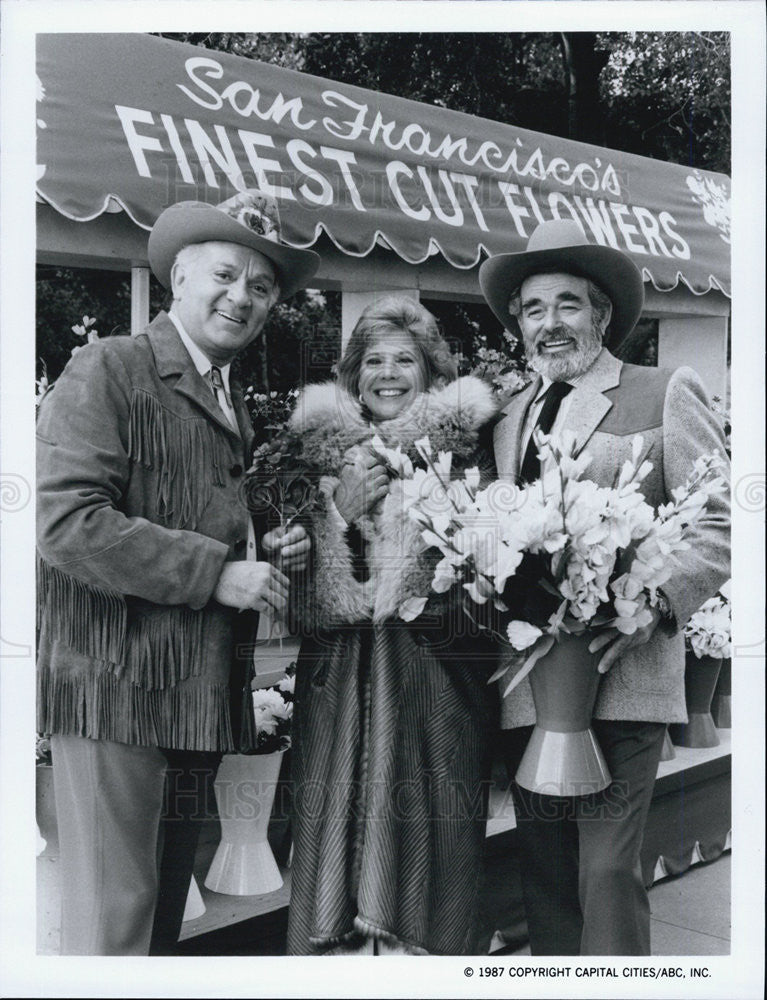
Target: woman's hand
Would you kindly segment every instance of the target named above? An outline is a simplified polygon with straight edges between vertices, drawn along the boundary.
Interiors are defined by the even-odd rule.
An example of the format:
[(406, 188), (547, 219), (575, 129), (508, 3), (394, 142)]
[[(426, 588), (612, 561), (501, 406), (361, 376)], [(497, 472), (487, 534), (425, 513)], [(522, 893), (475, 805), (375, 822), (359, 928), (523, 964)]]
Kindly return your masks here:
[(355, 523), (372, 510), (375, 506), (389, 491), (389, 478), (388, 473), (379, 456), (368, 447), (354, 446), (344, 454), (344, 463), (334, 495), (335, 506), (348, 525)]
[(282, 528), (277, 528), (265, 534), (262, 539), (262, 547), (268, 557), (276, 556), (280, 558), (279, 564), (281, 569), (287, 572), (300, 572), (306, 568), (311, 545), (310, 540), (303, 526), (299, 525), (294, 525), (286, 531)]

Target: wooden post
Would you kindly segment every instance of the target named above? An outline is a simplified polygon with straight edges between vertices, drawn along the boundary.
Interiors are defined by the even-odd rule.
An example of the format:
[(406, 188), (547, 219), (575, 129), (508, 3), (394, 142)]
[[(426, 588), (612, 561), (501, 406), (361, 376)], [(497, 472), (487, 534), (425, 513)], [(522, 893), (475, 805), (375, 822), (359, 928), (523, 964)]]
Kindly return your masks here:
[(684, 365), (691, 367), (699, 374), (710, 396), (717, 395), (724, 405), (727, 399), (727, 316), (673, 316), (660, 318), (659, 325), (658, 366), (662, 368), (674, 368)]
[(148, 267), (140, 266), (131, 266), (131, 335), (137, 335), (145, 329), (149, 322), (149, 293), (150, 271)]

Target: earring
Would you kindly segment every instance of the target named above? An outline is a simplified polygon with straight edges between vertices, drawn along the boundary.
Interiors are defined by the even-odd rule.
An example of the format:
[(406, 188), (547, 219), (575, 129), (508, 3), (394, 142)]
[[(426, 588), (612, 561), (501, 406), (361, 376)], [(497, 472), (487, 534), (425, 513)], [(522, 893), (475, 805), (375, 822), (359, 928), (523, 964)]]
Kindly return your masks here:
[(358, 399), (360, 403), (360, 404), (364, 405), (364, 400), (361, 392), (360, 394), (359, 392)]

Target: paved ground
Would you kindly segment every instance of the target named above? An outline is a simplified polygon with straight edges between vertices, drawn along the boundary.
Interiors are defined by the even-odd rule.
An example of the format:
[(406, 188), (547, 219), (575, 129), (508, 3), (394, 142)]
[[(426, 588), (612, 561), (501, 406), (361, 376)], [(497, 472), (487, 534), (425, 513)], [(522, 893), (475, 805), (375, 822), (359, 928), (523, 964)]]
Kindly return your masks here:
[[(702, 955), (730, 955), (731, 917), (730, 899), (731, 883), (731, 855), (728, 851), (713, 862), (693, 866), (681, 875), (658, 882), (649, 890), (652, 918), (651, 926), (652, 954), (660, 956), (671, 955), (689, 956)], [(529, 946), (513, 952), (518, 955), (529, 954)]]
[[(727, 852), (711, 863), (695, 865), (682, 875), (656, 883), (649, 892), (652, 912), (652, 954), (657, 955), (726, 955), (730, 953), (730, 898), (731, 854)], [(42, 857), (38, 861), (38, 953), (43, 954), (56, 954), (58, 950), (58, 884), (57, 859)], [(216, 954), (252, 954), (253, 935), (241, 927), (241, 933), (219, 934), (215, 942), (209, 940), (206, 945)], [(279, 954), (280, 946), (269, 941), (263, 954)], [(524, 947), (513, 954), (529, 954), (529, 949)], [(189, 944), (181, 953), (194, 953)], [(247, 946), (239, 938), (246, 939), (251, 943)], [(277, 930), (284, 935), (282, 923)]]
[(694, 866), (681, 876), (665, 879), (653, 886), (649, 893), (652, 913), (652, 949), (654, 955), (726, 955), (730, 953), (731, 922), (730, 896), (731, 880), (731, 854), (727, 852), (711, 863)]

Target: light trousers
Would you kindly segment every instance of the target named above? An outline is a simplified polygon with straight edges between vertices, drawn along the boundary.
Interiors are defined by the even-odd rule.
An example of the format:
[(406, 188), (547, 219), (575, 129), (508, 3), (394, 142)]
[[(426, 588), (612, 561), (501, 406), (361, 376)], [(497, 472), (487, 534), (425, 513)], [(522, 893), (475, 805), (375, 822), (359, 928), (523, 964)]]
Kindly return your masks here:
[(207, 816), (219, 754), (134, 746), (73, 736), (53, 736), (52, 745), (57, 818), (59, 830), (62, 906), (61, 955), (142, 955), (171, 953), (180, 929), (202, 820)]

